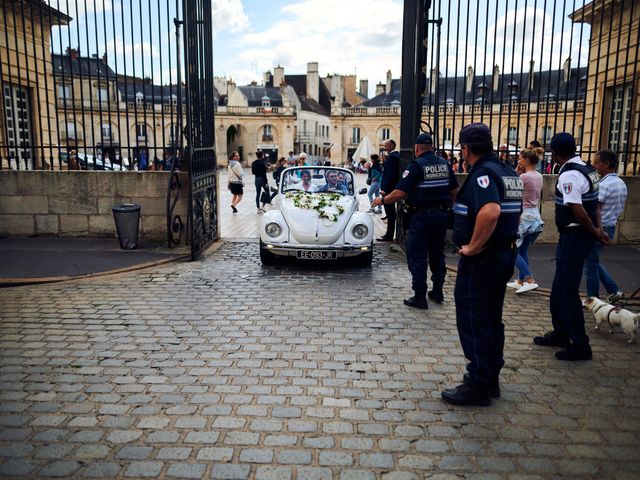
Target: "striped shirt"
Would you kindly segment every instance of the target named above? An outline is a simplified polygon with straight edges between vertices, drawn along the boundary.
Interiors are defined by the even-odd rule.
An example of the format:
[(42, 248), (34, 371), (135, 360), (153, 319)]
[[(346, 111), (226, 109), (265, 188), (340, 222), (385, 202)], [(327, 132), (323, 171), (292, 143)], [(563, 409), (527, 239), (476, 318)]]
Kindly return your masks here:
[(600, 179), (599, 184), (599, 190), (598, 201), (602, 204), (601, 209), (601, 221), (603, 227), (615, 226), (621, 213), (624, 209), (625, 203), (627, 196), (627, 188), (625, 184), (616, 173), (609, 173)]

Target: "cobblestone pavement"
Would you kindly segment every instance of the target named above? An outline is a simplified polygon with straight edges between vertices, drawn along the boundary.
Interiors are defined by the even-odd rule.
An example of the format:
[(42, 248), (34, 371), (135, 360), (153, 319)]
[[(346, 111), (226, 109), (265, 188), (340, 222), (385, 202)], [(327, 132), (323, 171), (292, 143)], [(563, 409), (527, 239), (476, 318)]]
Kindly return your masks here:
[(541, 478), (638, 478), (640, 467), (640, 379), (638, 374), (639, 346), (627, 344), (625, 335), (595, 332), (589, 322), (595, 360), (571, 365), (555, 361), (552, 350), (532, 346), (530, 337), (548, 327), (549, 317), (545, 297), (508, 294), (505, 315), (507, 330), (506, 366), (502, 378), (502, 398), (487, 409), (452, 407), (440, 402), (440, 388), (459, 382), (465, 367), (455, 328), (449, 278), (445, 306), (432, 306), (427, 313), (402, 307), (401, 298), (408, 293), (408, 277), (403, 257), (386, 246), (377, 250), (374, 268), (361, 270), (344, 266), (309, 266), (294, 264), (268, 268), (260, 267), (256, 243), (226, 243), (203, 262), (170, 265), (120, 276), (0, 291), (0, 474), (15, 477), (104, 477), (304, 479)]

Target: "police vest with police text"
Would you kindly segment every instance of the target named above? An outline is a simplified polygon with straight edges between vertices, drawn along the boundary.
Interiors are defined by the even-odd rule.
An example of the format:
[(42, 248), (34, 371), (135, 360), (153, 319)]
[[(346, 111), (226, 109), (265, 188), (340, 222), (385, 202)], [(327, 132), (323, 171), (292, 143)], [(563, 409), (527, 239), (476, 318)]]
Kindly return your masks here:
[(408, 197), (408, 202), (411, 206), (418, 207), (423, 207), (438, 204), (443, 204), (449, 201), (451, 196), (451, 185), (449, 165), (447, 161), (431, 152), (426, 155), (417, 157), (414, 161), (419, 167), (422, 174), (422, 178)]
[(457, 196), (454, 208), (454, 219), (453, 242), (460, 246), (469, 244), (471, 240), (475, 226), (478, 209), (473, 203), (473, 189), (486, 187), (489, 182), (495, 182), (499, 193), (501, 210), (495, 229), (487, 242), (489, 246), (513, 241), (517, 239), (519, 222), (522, 211), (522, 202), (524, 189), (522, 181), (512, 167), (503, 164), (492, 153), (490, 158), (479, 159), (463, 184)]
[[(589, 190), (582, 194), (582, 204), (592, 222), (596, 225), (597, 207), (598, 207), (599, 179), (598, 174), (592, 166), (582, 163), (577, 163), (571, 162), (564, 165), (562, 169), (562, 173), (573, 170), (576, 170), (586, 177), (589, 183)], [(555, 188), (555, 222), (558, 229), (579, 223), (575, 217), (569, 205), (565, 205), (562, 191), (559, 190), (559, 175)], [(572, 188), (571, 183), (567, 188)]]

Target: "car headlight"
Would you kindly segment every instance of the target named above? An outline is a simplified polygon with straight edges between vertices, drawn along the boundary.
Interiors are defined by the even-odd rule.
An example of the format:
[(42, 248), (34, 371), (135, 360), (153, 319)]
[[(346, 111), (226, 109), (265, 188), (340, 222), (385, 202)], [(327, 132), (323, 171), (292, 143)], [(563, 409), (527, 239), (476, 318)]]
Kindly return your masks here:
[(353, 236), (357, 239), (361, 240), (367, 237), (369, 230), (367, 226), (363, 224), (357, 224), (353, 227), (352, 232)]
[(277, 237), (282, 233), (282, 229), (280, 225), (277, 223), (273, 222), (268, 224), (267, 224), (265, 228), (265, 231), (267, 235), (273, 238)]

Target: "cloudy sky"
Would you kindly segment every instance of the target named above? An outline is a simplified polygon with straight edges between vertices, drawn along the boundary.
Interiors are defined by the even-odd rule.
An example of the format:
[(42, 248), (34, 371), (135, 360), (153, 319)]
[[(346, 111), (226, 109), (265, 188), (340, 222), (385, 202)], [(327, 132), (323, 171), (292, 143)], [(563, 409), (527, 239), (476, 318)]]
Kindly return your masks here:
[[(377, 82), (384, 81), (387, 70), (391, 70), (395, 79), (400, 77), (401, 61), (403, 0), (213, 0), (214, 67), (216, 76), (232, 77), (238, 84), (246, 84), (253, 80), (260, 82), (264, 71), (281, 64), (291, 74), (305, 73), (307, 61), (318, 61), (321, 75), (330, 73), (353, 74), (368, 79), (371, 95)], [(435, 0), (429, 16), (443, 19), (439, 62), (441, 74), (463, 74), (469, 64), (478, 72), (490, 72), (494, 64), (500, 65), (503, 72), (527, 71), (532, 58), (537, 68), (559, 68), (569, 55), (574, 65), (586, 65), (589, 28), (571, 22), (566, 16), (575, 8), (582, 6), (587, 0), (557, 2), (538, 0), (496, 0), (492, 2)], [(122, 73), (138, 76), (152, 76), (154, 82), (167, 84), (176, 80), (176, 44), (173, 20), (176, 15), (176, 1), (170, 0), (47, 0), (55, 7), (75, 18), (69, 27), (53, 28), (52, 47), (56, 54), (68, 46), (79, 46), (83, 55), (108, 52), (110, 66)], [(436, 55), (429, 55), (429, 68), (437, 63)]]

